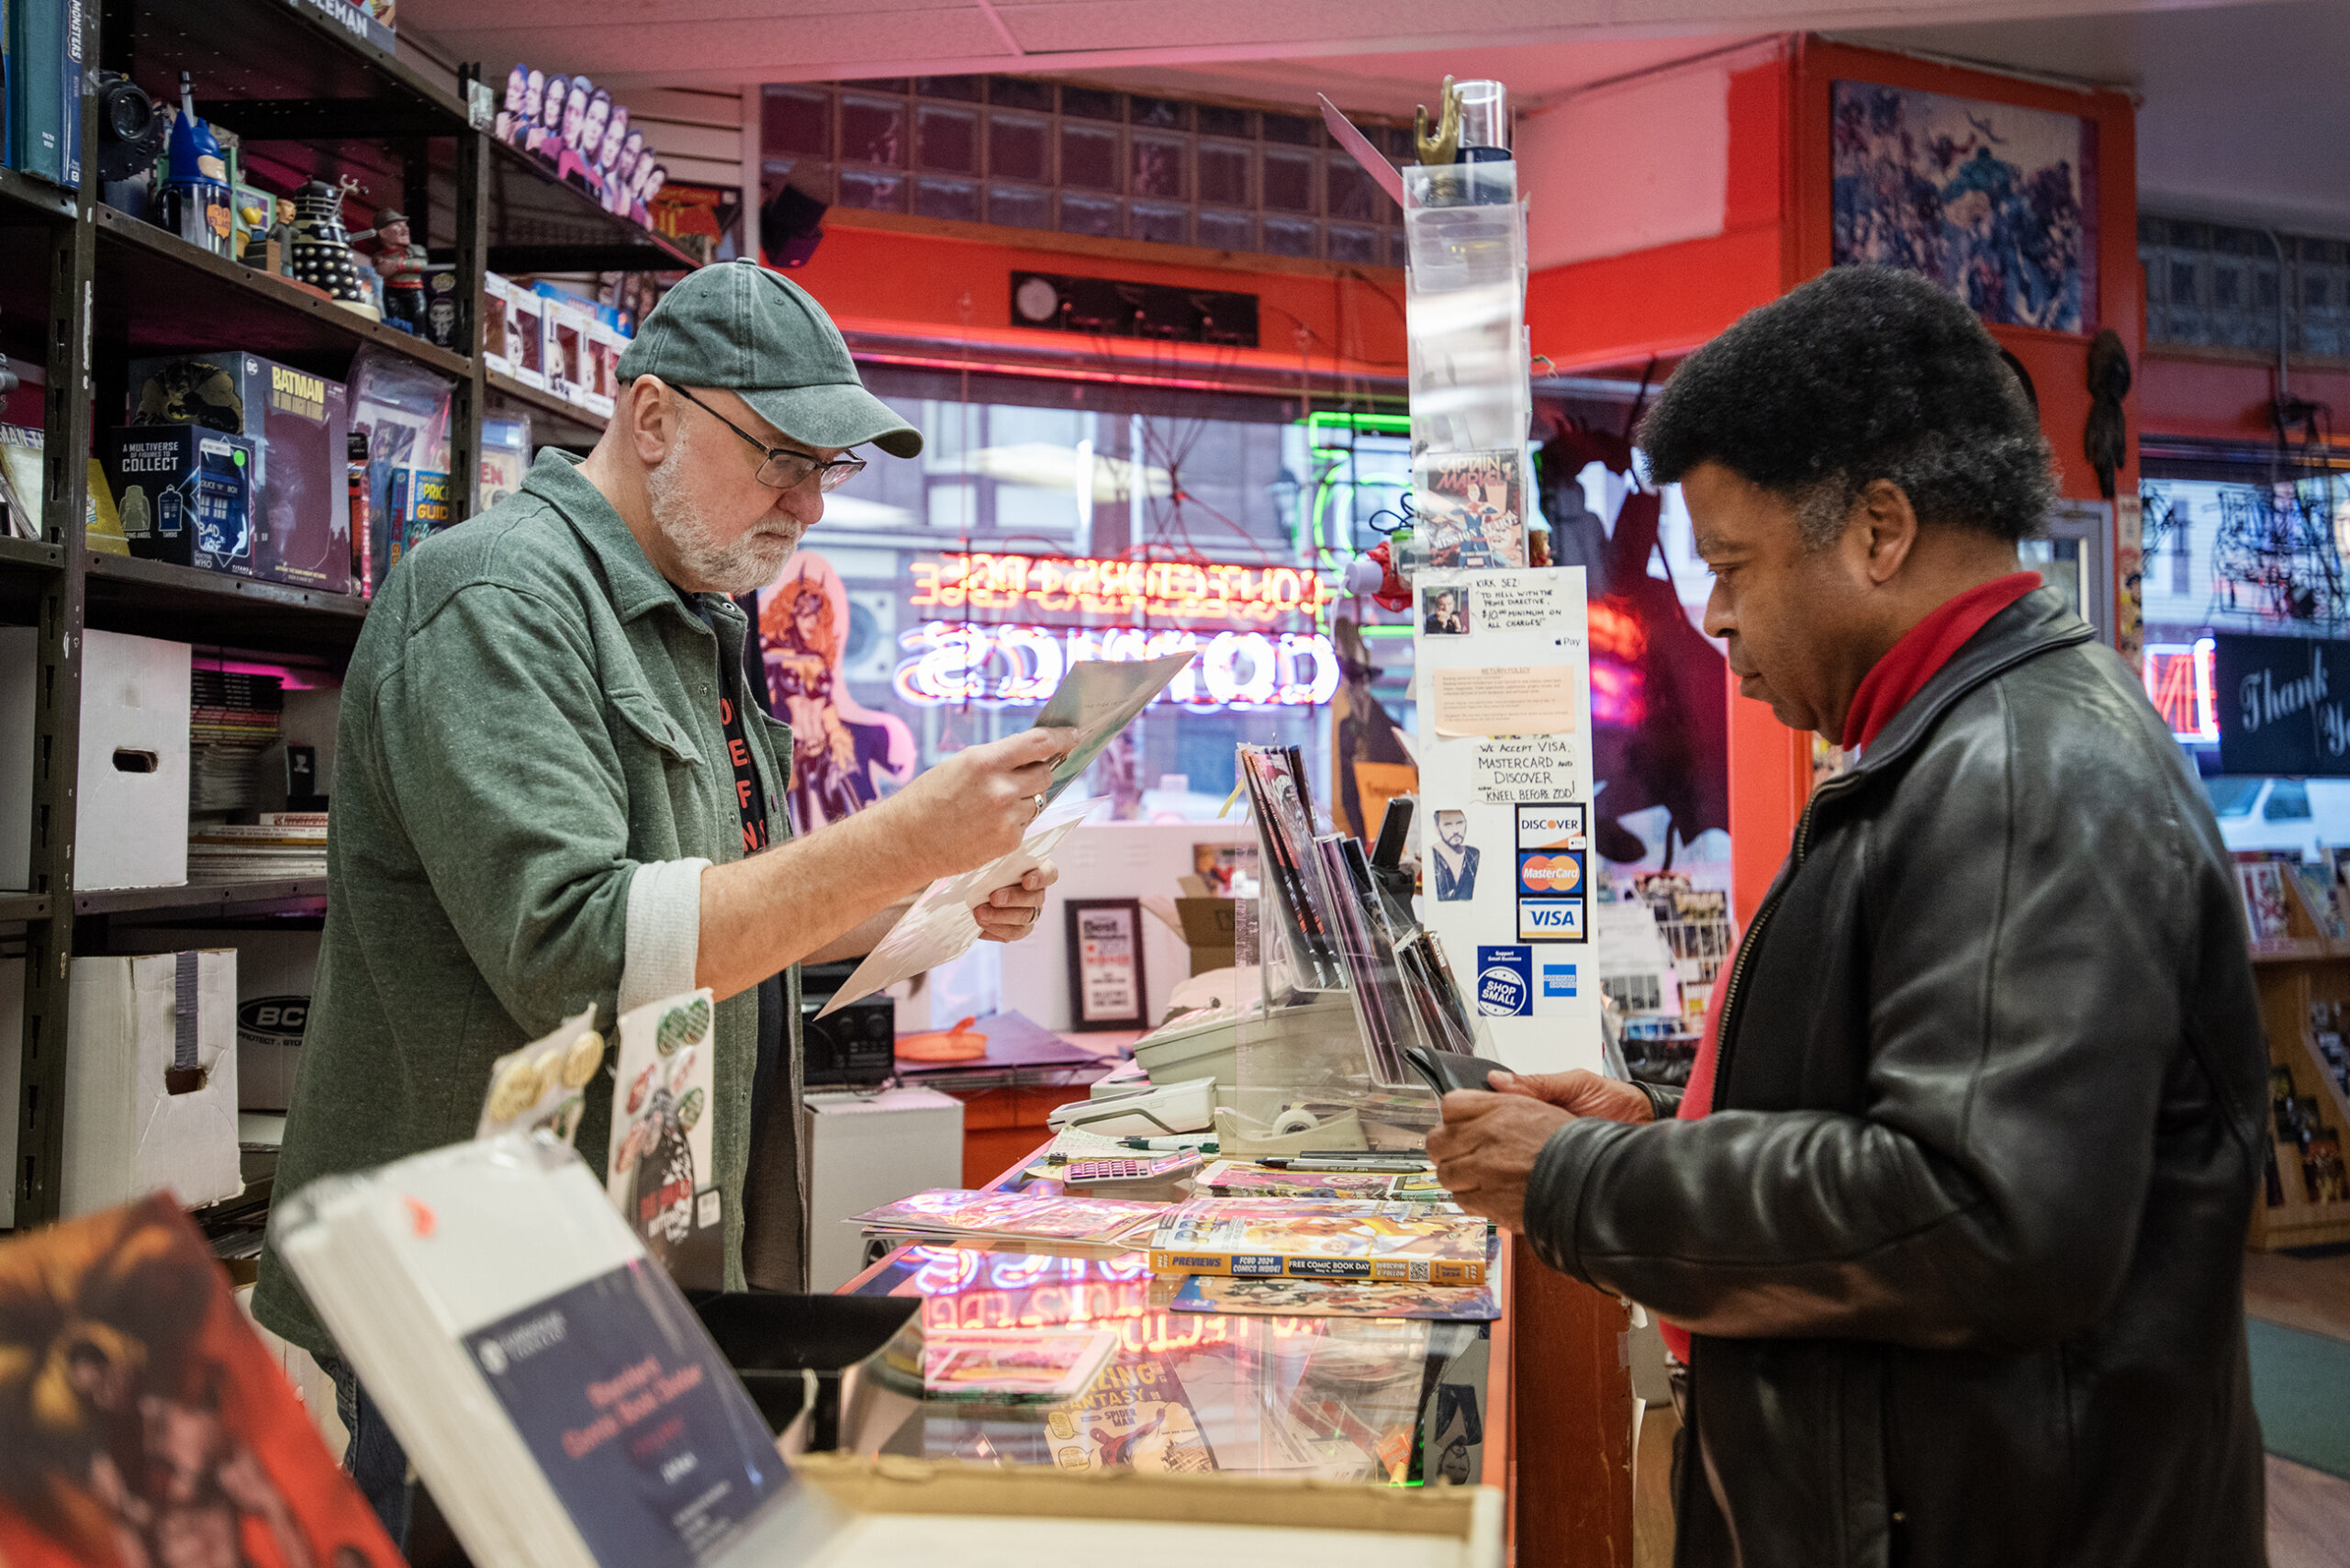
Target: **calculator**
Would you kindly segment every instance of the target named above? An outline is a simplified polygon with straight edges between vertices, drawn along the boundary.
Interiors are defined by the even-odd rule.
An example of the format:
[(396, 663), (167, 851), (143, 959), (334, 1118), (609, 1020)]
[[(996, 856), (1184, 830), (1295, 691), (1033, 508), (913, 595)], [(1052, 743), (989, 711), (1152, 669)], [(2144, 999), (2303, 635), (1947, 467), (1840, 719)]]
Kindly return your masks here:
[(1072, 1159), (1059, 1168), (1059, 1179), (1066, 1182), (1086, 1182), (1147, 1178), (1156, 1173), (1156, 1162), (1147, 1159), (1117, 1158)]

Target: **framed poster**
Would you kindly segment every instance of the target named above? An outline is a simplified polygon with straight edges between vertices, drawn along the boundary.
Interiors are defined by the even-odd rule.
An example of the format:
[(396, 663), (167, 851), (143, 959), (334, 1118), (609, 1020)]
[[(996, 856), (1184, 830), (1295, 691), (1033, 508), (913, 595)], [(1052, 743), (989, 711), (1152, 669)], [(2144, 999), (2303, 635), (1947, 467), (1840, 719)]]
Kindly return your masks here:
[(1139, 900), (1069, 900), (1066, 902), (1071, 1028), (1074, 1032), (1147, 1028)]
[(2086, 335), (2097, 330), (2098, 154), (2096, 121), (2082, 117), (1857, 81), (1832, 82), (1832, 264), (1880, 264), (1919, 272), (1968, 303), (1985, 321)]

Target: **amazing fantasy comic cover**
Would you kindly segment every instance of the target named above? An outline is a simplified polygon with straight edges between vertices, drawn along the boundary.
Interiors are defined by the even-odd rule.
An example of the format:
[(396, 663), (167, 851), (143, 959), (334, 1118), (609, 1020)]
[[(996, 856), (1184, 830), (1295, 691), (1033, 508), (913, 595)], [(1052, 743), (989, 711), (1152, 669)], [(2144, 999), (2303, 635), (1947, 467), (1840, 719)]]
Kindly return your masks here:
[(1173, 1369), (1154, 1360), (1136, 1360), (1122, 1353), (1104, 1368), (1086, 1395), (1047, 1412), (1046, 1423), (1055, 1464), (1069, 1470), (1132, 1470), (1148, 1473), (1204, 1473), (1215, 1469), (1214, 1459)]

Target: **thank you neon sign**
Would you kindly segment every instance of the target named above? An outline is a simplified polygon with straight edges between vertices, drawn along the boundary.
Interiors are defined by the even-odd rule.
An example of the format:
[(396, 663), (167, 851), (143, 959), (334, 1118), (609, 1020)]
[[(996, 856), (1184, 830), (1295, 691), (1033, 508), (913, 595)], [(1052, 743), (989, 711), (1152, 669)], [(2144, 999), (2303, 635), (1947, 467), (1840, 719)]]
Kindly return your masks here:
[(2214, 637), (2214, 685), (2217, 694), (2221, 767), (2226, 773), (2350, 777), (2350, 642), (2221, 633)]

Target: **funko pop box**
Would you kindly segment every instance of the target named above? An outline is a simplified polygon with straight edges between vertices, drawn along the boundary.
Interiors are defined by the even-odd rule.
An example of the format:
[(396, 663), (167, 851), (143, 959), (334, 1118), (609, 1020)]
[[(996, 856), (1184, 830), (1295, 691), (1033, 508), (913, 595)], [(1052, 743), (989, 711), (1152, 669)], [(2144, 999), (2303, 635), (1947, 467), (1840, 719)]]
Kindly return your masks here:
[(251, 500), (253, 575), (293, 586), (337, 593), (352, 592), (348, 476), (349, 398), (346, 385), (244, 352), (139, 359), (129, 364), (129, 425), (195, 425), (248, 438), (253, 453)]

